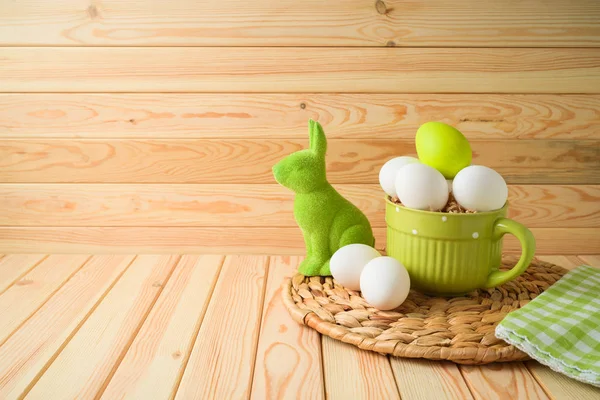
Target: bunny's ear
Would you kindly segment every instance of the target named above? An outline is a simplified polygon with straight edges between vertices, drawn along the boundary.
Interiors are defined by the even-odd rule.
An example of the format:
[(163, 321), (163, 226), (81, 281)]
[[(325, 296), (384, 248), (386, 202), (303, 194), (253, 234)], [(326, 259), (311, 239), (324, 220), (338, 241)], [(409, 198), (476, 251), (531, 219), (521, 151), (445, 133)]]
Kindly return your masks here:
[(327, 143), (325, 135), (322, 126), (318, 122), (311, 119), (309, 122), (309, 135), (310, 149), (315, 152), (319, 156), (324, 157), (326, 153), (327, 147)]

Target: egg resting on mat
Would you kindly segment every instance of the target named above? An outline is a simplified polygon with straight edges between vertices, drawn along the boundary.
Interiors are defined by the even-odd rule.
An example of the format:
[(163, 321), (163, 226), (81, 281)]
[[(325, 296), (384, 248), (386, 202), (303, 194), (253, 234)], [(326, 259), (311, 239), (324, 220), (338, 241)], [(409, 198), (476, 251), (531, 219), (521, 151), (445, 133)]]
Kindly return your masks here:
[(410, 277), (405, 267), (397, 259), (386, 256), (372, 259), (363, 269), (360, 279), (361, 296), (371, 305), (381, 310), (391, 310), (396, 308), (402, 304), (408, 295), (410, 288)]
[(374, 258), (382, 256), (374, 247), (356, 243), (358, 244), (350, 244), (340, 248), (333, 254), (330, 260), (330, 268), (332, 275), (337, 282), (346, 288), (358, 291), (360, 288), (360, 276), (365, 265)]

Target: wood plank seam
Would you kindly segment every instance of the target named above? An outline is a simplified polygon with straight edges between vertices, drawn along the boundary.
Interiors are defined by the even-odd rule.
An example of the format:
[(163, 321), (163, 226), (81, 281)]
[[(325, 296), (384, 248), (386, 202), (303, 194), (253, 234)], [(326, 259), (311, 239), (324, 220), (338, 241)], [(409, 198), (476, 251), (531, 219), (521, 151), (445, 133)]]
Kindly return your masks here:
[(251, 399), (298, 398), (324, 399), (322, 366), (321, 337), (318, 332), (298, 324), (292, 320), (281, 298), (282, 288), (281, 284), (285, 278), (291, 277), (304, 256), (286, 257), (271, 256), (269, 266), (269, 273), (263, 311), (252, 385)]
[[(309, 92), (296, 90), (287, 90), (279, 92), (273, 90), (257, 91), (229, 91), (207, 90), (198, 91), (192, 90), (176, 90), (162, 91), (158, 90), (146, 91), (137, 91), (133, 90), (121, 91), (104, 91), (96, 90), (72, 91), (0, 91), (0, 95), (14, 95), (18, 94), (37, 95), (102, 95), (106, 94), (119, 95), (146, 94), (182, 95), (187, 94), (199, 94), (216, 95), (225, 94), (252, 95), (275, 94), (304, 95), (316, 94), (321, 95), (329, 94), (352, 95), (385, 94), (392, 96), (395, 95), (435, 95), (439, 94), (446, 95), (483, 95), (481, 96), (504, 95), (543, 96), (543, 95), (558, 96), (596, 96), (600, 95), (600, 89), (594, 89), (594, 91), (558, 91), (554, 92), (550, 91), (518, 91), (508, 92), (496, 90), (497, 91), (446, 91), (436, 92), (432, 90), (412, 91), (395, 91), (385, 92), (381, 88), (364, 92), (356, 91), (343, 91), (333, 90), (321, 91), (313, 90)], [(477, 49), (491, 49), (486, 47), (476, 48)], [(14, 139), (24, 139), (19, 136)], [(218, 139), (218, 136), (214, 136), (213, 139)], [(122, 137), (115, 137), (112, 139), (117, 139)], [(186, 140), (190, 137), (184, 137)]]
[(525, 363), (521, 363), (523, 364), (523, 368), (533, 379), (541, 389), (548, 397), (548, 398), (553, 400), (556, 399), (556, 398), (547, 387), (539, 376), (532, 371), (530, 367)]
[(185, 359), (179, 372), (173, 392), (171, 393), (170, 400), (174, 400), (181, 384), (181, 382), (184, 374), (190, 359), (195, 344), (200, 330), (203, 322), (206, 315), (206, 312), (212, 299), (216, 284), (220, 277), (223, 266), (225, 262), (226, 257), (223, 257), (218, 270), (212, 283), (208, 296), (207, 300), (204, 305), (202, 313), (202, 317), (198, 320), (194, 329), (194, 334), (193, 334), (185, 356)]
[[(400, 399), (401, 397), (396, 383), (391, 383), (395, 378), (389, 358), (376, 352), (362, 350), (353, 345), (346, 343), (325, 335), (321, 335), (321, 340), (326, 369), (324, 376), (330, 383), (330, 387), (326, 393), (326, 398), (344, 399), (349, 398), (373, 398)], [(347, 381), (349, 377), (347, 374), (354, 374), (350, 377), (354, 382), (354, 387), (349, 386)]]
[[(133, 95), (138, 94), (149, 95), (153, 94), (158, 95), (184, 95), (188, 94), (199, 95), (280, 95), (284, 94), (289, 95), (353, 95), (358, 96), (374, 94), (394, 96), (399, 95), (478, 95), (487, 96), (500, 95), (507, 96), (511, 95), (530, 96), (596, 96), (600, 95), (600, 89), (596, 92), (578, 92), (574, 91), (564, 92), (559, 91), (555, 92), (506, 92), (494, 91), (484, 92), (476, 91), (436, 92), (431, 90), (423, 91), (408, 91), (388, 92), (381, 90), (372, 90), (364, 92), (358, 91), (297, 91), (293, 90), (279, 91), (270, 90), (258, 91), (225, 91), (213, 90), (199, 91), (183, 90), (163, 91), (159, 90), (145, 91), (128, 90), (120, 91), (105, 91), (97, 90), (75, 91), (57, 91), (0, 91), (0, 95), (4, 96), (25, 95)], [(475, 49), (492, 49), (488, 47), (474, 48)], [(426, 48), (416, 48), (419, 49), (428, 49)], [(213, 138), (217, 139), (218, 135)]]
[(320, 359), (321, 363), (322, 378), (323, 386), (323, 399), (327, 400), (327, 382), (326, 375), (325, 360), (325, 356), (323, 352), (323, 343), (326, 337), (319, 333), (319, 342), (321, 349), (320, 353), (321, 355)]
[(95, 256), (58, 292), (18, 331), (2, 347), (0, 351), (0, 377), (0, 398), (18, 398), (33, 378), (60, 347), (107, 289), (118, 277), (120, 272), (128, 266), (134, 255), (125, 256)]
[(21, 274), (8, 285), (5, 289), (0, 291), (0, 296), (4, 293), (17, 282), (23, 278), (24, 276), (28, 274), (35, 268), (40, 264), (46, 260), (50, 255), (48, 254), (41, 259), (37, 262), (35, 263), (29, 268)]
[[(323, 350), (323, 336), (322, 334), (317, 332), (319, 339), (318, 343), (319, 345), (319, 361), (321, 365), (321, 371), (322, 393), (322, 399), (326, 399), (327, 397), (327, 391), (325, 375), (325, 364)], [(303, 256), (299, 259), (299, 263), (303, 261), (305, 257)]]
[(99, 399), (107, 388), (110, 381), (116, 372), (119, 366), (123, 360), (129, 349), (145, 322), (172, 275), (177, 266), (181, 260), (182, 255), (178, 255), (178, 258), (173, 263), (172, 267), (157, 291), (156, 290), (155, 296), (134, 330), (126, 344), (116, 360), (102, 385), (94, 398)]
[(402, 397), (398, 381), (395, 377), (394, 369), (391, 362), (391, 357), (393, 356), (387, 355), (386, 357), (389, 368), (392, 372), (392, 376), (394, 376), (394, 377), (393, 381), (397, 392), (401, 400), (402, 398)]
[(534, 380), (541, 389), (548, 397), (550, 399), (554, 399), (554, 397), (550, 391), (546, 388), (538, 378), (527, 366), (525, 362), (519, 362), (519, 364), (522, 364), (522, 368), (525, 372), (527, 374)]
[[(259, 335), (257, 328), (262, 306), (260, 301), (266, 266), (266, 256), (249, 256), (234, 254), (227, 256), (222, 271), (194, 348), (177, 393), (177, 399), (198, 398), (248, 398), (249, 394), (248, 389), (253, 377), (249, 374), (253, 366), (254, 351)], [(223, 380), (224, 375), (231, 379)], [(236, 353), (230, 350), (237, 349)]]
[(326, 399), (327, 390), (326, 386), (325, 371), (325, 364), (323, 352), (323, 346), (322, 344), (323, 338), (321, 333), (318, 333), (319, 337), (319, 359), (321, 366), (321, 371), (322, 393), (322, 399)]
[(251, 396), (252, 392), (253, 379), (255, 371), (256, 362), (258, 350), (258, 344), (261, 332), (263, 316), (263, 314), (265, 307), (266, 289), (267, 291), (268, 277), (270, 268), (271, 256), (267, 256), (264, 263), (265, 269), (265, 273), (263, 279), (264, 284), (263, 285), (261, 297), (260, 302), (260, 307), (261, 307), (258, 320), (258, 326), (256, 339), (254, 345), (253, 353), (253, 357), (251, 363), (250, 377), (250, 381), (248, 389), (248, 396)]
[(460, 368), (457, 364), (457, 368), (468, 390), (471, 395), (472, 399), (477, 399), (476, 393), (474, 389), (475, 388), (472, 388), (470, 383), (468, 379), (466, 378), (465, 373), (462, 368)]
[[(501, 374), (505, 372), (511, 375), (509, 383), (516, 385), (517, 396), (523, 395), (538, 399), (552, 399), (552, 398), (529, 370), (526, 366), (524, 362), (513, 362), (509, 363), (500, 363), (499, 370), (490, 370), (490, 365), (459, 365), (459, 369), (475, 399), (487, 399), (481, 396), (482, 383), (480, 383), (479, 391), (476, 386), (478, 381), (468, 378), (469, 371), (466, 369), (471, 369), (473, 374), (483, 378), (483, 387), (487, 390), (496, 391), (493, 384), (504, 384), (508, 382), (502, 382)], [(494, 382), (487, 383), (492, 380), (490, 374)], [(545, 397), (539, 396), (543, 393)], [(521, 381), (522, 386), (518, 385)]]
[[(162, 257), (151, 255), (145, 256), (141, 255), (107, 295), (81, 328), (28, 393), (28, 397), (48, 398), (50, 391), (61, 397), (77, 397), (94, 398), (96, 394), (119, 356), (124, 349), (135, 329), (163, 283), (167, 278), (177, 260), (177, 255)], [(78, 363), (78, 368), (63, 375), (63, 371)], [(75, 381), (71, 380), (73, 376), (79, 377)], [(96, 369), (102, 364), (101, 370)], [(59, 382), (66, 382), (63, 386)]]
[(73, 331), (68, 335), (66, 339), (40, 370), (24, 390), (20, 397), (23, 398), (27, 395), (47, 370), (82, 327), (102, 302), (106, 296), (113, 288), (137, 258), (136, 254), (127, 266), (107, 288), (104, 293), (100, 296), (98, 300), (90, 309)]
[[(139, 321), (150, 304), (177, 260), (177, 255), (164, 256), (148, 255), (140, 255), (100, 304), (95, 311), (32, 388), (26, 397), (45, 399), (49, 397), (68, 398), (94, 398), (118, 357), (124, 349)], [(127, 257), (128, 262), (132, 257)]]
[(415, 358), (403, 358), (390, 356), (390, 360), (395, 380), (400, 391), (401, 398), (411, 398), (422, 400), (452, 400), (456, 399), (471, 400), (475, 400), (458, 368), (457, 364), (447, 361), (437, 361)]
[[(165, 141), (188, 141), (192, 140), (199, 141), (205, 140), (207, 141), (224, 140), (217, 136), (204, 136), (200, 137), (180, 136), (169, 136), (168, 138), (154, 135), (129, 137), (124, 135), (116, 136), (83, 137), (43, 136), (24, 137), (20, 136), (0, 136), (0, 141), (28, 141), (35, 142), (40, 140), (51, 141), (77, 140), (83, 142), (104, 141), (124, 141), (128, 140), (135, 141), (156, 141), (160, 140)], [(471, 138), (468, 142), (473, 143), (489, 141), (502, 141), (512, 143), (516, 143), (520, 141), (537, 140), (541, 141), (545, 140), (551, 142), (567, 142), (576, 140), (578, 142), (589, 143), (598, 142), (599, 137), (589, 137), (573, 139), (565, 138), (541, 138), (519, 137), (510, 138), (489, 136), (489, 138)], [(385, 138), (375, 139), (361, 136), (355, 137), (346, 137), (342, 136), (331, 139), (338, 142), (367, 141), (388, 141), (392, 140), (411, 141), (407, 137), (395, 139), (391, 138)], [(270, 135), (266, 140), (282, 141), (293, 140), (304, 140), (304, 130), (299, 130), (298, 136), (282, 136)], [(238, 140), (263, 139), (262, 137), (245, 135), (243, 136), (227, 136), (225, 140)], [(421, 125), (415, 125), (415, 133), (418, 128)], [(470, 93), (460, 93), (467, 95)]]
[(7, 335), (5, 339), (0, 342), (0, 347), (8, 340), (34, 315), (64, 286), (67, 282), (83, 268), (83, 266), (87, 264), (92, 257), (90, 254), (85, 261), (78, 267), (62, 282), (49, 294), (47, 298), (38, 305), (33, 312), (19, 323), (11, 333)]

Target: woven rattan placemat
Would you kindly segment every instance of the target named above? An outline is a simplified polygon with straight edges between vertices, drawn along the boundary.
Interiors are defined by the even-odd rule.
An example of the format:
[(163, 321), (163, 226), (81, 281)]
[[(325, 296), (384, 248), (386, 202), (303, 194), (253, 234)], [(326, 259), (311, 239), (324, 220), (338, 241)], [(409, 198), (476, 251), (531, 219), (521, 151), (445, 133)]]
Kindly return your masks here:
[[(534, 259), (527, 271), (515, 280), (494, 289), (477, 290), (465, 296), (451, 298), (433, 297), (412, 290), (405, 302), (394, 311), (381, 311), (372, 307), (355, 291), (344, 288), (331, 277), (308, 277), (298, 274), (283, 283), (283, 300), (293, 319), (314, 329), (323, 334), (366, 350), (402, 357), (447, 360), (462, 364), (480, 364), (524, 360), (529, 359), (528, 355), (494, 336), (495, 327), (509, 312), (522, 307), (562, 277), (567, 271), (561, 267)], [(508, 257), (503, 259), (502, 270), (515, 266), (516, 258)]]

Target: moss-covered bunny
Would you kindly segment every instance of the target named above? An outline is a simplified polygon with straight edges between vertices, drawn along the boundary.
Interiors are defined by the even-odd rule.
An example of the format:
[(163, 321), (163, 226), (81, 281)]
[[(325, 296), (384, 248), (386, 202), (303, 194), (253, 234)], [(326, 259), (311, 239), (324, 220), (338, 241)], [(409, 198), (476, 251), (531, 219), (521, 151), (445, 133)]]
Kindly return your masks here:
[(282, 160), (273, 167), (274, 177), (279, 184), (290, 189), (296, 193), (294, 204), (294, 216), (303, 234), (306, 247), (306, 258), (297, 269), (305, 276), (330, 275), (329, 261), (334, 252), (348, 244), (358, 243), (374, 246), (375, 242), (369, 221), (360, 210), (336, 191), (327, 181), (325, 159), (327, 144), (323, 129), (317, 121), (309, 120), (310, 148), (293, 153)]

